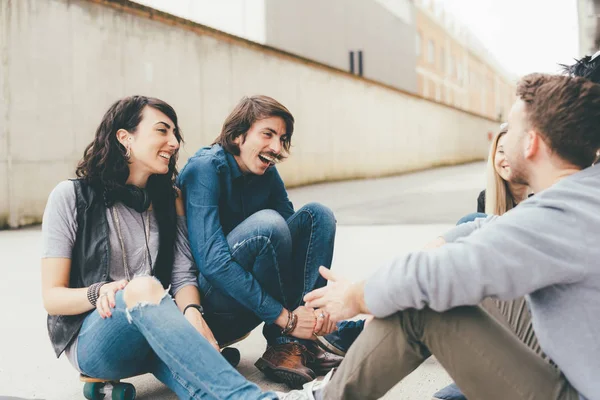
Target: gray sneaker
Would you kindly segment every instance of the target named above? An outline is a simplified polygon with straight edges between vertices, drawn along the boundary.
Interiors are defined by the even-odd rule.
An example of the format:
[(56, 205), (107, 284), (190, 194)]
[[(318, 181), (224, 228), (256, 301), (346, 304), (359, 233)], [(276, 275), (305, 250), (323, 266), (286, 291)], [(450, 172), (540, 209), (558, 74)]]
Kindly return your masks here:
[(320, 381), (316, 380), (316, 379), (303, 385), (303, 389), (299, 390), (293, 390), (287, 393), (276, 392), (280, 400), (315, 400), (315, 394), (323, 390), (325, 386), (331, 379), (334, 373), (335, 369), (333, 369)]

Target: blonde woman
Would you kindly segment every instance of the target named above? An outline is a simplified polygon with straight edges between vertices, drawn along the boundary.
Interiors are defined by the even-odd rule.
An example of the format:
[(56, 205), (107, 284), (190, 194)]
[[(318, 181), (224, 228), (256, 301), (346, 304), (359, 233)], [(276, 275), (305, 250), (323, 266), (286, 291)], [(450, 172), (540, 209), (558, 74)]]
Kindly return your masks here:
[(458, 221), (457, 225), (472, 221), (478, 218), (484, 218), (488, 215), (501, 215), (513, 208), (519, 203), (528, 197), (528, 188), (527, 186), (516, 183), (510, 181), (510, 167), (504, 154), (504, 137), (507, 131), (507, 124), (505, 123), (500, 126), (500, 130), (497, 135), (493, 138), (488, 157), (487, 174), (487, 182), (486, 189), (482, 190), (477, 199), (477, 212), (464, 216)]
[[(527, 198), (528, 192), (528, 187), (524, 185), (516, 183), (510, 181), (510, 166), (507, 161), (504, 152), (504, 139), (507, 132), (507, 123), (501, 125), (499, 133), (493, 139), (488, 159), (487, 174), (487, 182), (486, 189), (480, 193), (478, 200), (478, 212), (484, 212), (487, 214), (501, 215), (513, 208), (519, 203)], [(484, 206), (481, 211), (481, 202)]]

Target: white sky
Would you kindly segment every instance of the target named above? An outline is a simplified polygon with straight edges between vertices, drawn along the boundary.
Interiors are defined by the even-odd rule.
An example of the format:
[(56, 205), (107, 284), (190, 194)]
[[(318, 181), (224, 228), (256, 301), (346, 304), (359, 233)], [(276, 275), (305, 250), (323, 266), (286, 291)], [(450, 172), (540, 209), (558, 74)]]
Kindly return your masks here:
[(506, 69), (518, 75), (522, 75), (532, 72), (557, 72), (557, 63), (572, 63), (573, 59), (578, 57), (578, 25), (576, 0), (437, 0), (458, 20), (468, 27)]

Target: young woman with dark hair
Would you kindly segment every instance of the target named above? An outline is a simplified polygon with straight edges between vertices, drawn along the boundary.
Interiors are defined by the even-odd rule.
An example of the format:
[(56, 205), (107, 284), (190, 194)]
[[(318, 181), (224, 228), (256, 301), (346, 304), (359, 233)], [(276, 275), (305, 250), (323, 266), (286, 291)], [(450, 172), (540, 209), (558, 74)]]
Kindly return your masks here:
[(218, 352), (219, 346), (202, 315), (196, 269), (189, 247), (182, 201), (174, 184), (178, 151), (182, 138), (176, 114), (172, 107), (158, 99), (134, 95), (117, 101), (108, 110), (77, 168), (78, 179), (61, 182), (50, 194), (43, 220), (42, 291), (44, 305), (48, 313), (48, 331), (56, 356), (66, 353), (73, 366), (83, 374), (104, 379), (115, 380), (150, 372), (174, 391), (180, 398), (277, 399), (275, 393), (265, 393), (242, 377)]

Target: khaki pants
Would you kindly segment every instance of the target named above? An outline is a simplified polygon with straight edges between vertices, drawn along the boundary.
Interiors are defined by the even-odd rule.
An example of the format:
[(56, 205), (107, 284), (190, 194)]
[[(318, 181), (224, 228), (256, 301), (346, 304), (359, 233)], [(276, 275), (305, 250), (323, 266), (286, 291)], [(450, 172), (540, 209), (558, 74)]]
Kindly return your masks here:
[(523, 343), (541, 357), (553, 365), (555, 365), (545, 354), (542, 350), (534, 333), (531, 317), (525, 298), (522, 297), (517, 299), (509, 301), (503, 301), (487, 298), (481, 303), (481, 307), (485, 309), (490, 315), (500, 322), (507, 328), (511, 330), (519, 339)]
[[(507, 302), (503, 314), (501, 302), (494, 305), (493, 300), (486, 300), (482, 306), (460, 307), (441, 313), (428, 309), (403, 311), (384, 319), (374, 319), (356, 341), (324, 391), (324, 399), (378, 399), (433, 354), (455, 381), (469, 400), (516, 400), (520, 399), (537, 400), (578, 400), (578, 394), (561, 373), (545, 359), (540, 349), (537, 355), (525, 343), (529, 337), (529, 346), (539, 349), (527, 314), (524, 318), (515, 318), (522, 312), (514, 313), (512, 318), (507, 318), (508, 309), (519, 310), (519, 303)], [(516, 322), (521, 323), (517, 333), (508, 328)]]

